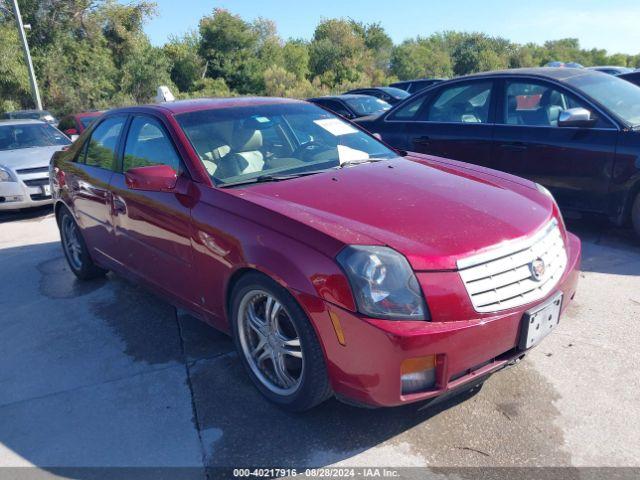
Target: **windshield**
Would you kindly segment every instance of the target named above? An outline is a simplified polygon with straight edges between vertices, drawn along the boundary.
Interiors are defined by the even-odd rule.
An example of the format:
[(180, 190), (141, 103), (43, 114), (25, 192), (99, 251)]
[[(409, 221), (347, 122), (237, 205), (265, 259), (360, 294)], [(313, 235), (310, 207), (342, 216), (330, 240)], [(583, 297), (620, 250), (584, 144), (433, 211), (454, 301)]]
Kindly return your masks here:
[(10, 150), (37, 147), (64, 145), (70, 144), (69, 140), (62, 132), (47, 124), (33, 123), (35, 124), (0, 125), (0, 150)]
[(566, 79), (567, 83), (582, 91), (606, 108), (614, 115), (629, 125), (634, 126), (640, 124), (640, 87), (622, 79), (609, 75), (581, 75)]
[(403, 99), (408, 97), (411, 95), (408, 92), (399, 88), (391, 87), (382, 87), (381, 90), (393, 97), (399, 99)]
[(364, 96), (360, 97), (343, 98), (344, 100), (352, 110), (356, 112), (357, 115), (364, 116), (373, 114), (385, 111), (391, 108), (391, 105), (383, 100), (373, 97)]
[(292, 175), (325, 170), (349, 163), (376, 159), (393, 158), (398, 155), (375, 139), (334, 115), (313, 105), (301, 103), (262, 105), (207, 110), (180, 114), (176, 118), (196, 151), (208, 172), (217, 184), (241, 182), (266, 175)]

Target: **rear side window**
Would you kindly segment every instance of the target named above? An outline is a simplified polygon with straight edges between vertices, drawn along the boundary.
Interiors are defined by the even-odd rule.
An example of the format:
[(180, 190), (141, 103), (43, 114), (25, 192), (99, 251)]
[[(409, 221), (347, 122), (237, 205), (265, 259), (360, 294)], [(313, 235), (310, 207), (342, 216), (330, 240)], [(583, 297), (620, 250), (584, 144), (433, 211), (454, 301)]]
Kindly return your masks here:
[(86, 165), (97, 167), (110, 170), (114, 170), (115, 151), (116, 151), (120, 135), (126, 119), (125, 117), (110, 117), (101, 122), (93, 131), (89, 140), (85, 146), (85, 153), (79, 157)]
[(167, 165), (173, 168), (176, 172), (180, 173), (183, 171), (180, 158), (167, 134), (164, 129), (158, 121), (150, 117), (139, 116), (134, 118), (131, 124), (125, 147), (123, 162), (123, 172), (132, 168), (157, 165)]
[(417, 116), (418, 112), (421, 108), (425, 101), (427, 97), (424, 95), (420, 97), (408, 102), (396, 110), (390, 115), (389, 120), (406, 121), (417, 120)]
[(423, 114), (421, 120), (436, 122), (457, 123), (488, 123), (489, 119), (489, 110), (491, 99), (492, 81), (483, 81), (463, 84), (458, 84), (442, 89), (433, 102)]

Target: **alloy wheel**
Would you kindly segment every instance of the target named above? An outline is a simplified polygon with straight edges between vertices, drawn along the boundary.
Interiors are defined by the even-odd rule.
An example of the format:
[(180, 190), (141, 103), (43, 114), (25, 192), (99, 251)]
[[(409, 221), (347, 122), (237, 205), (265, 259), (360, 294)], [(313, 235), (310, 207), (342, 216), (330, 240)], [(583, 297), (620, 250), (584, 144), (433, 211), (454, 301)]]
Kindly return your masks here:
[(69, 262), (75, 270), (80, 270), (82, 267), (82, 246), (81, 244), (77, 225), (69, 215), (64, 215), (62, 221), (62, 228), (61, 228), (63, 244)]
[(240, 303), (238, 314), (239, 338), (242, 352), (252, 371), (261, 383), (271, 391), (279, 395), (291, 395), (298, 389), (301, 383), (304, 368), (303, 353), (299, 334), (293, 321), (286, 308), (271, 294), (263, 290), (252, 290), (245, 294)]

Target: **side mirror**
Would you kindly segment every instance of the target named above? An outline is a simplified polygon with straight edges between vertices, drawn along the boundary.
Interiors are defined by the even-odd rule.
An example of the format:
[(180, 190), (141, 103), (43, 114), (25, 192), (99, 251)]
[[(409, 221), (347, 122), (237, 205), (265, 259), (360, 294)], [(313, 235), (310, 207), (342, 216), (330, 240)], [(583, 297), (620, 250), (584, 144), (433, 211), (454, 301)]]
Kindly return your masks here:
[(131, 168), (125, 172), (125, 179), (128, 188), (134, 190), (165, 192), (172, 191), (176, 186), (178, 176), (175, 170), (169, 166), (165, 165), (153, 165), (149, 166)]
[(558, 118), (558, 127), (591, 127), (596, 124), (597, 120), (590, 111), (584, 108), (571, 108), (561, 112)]

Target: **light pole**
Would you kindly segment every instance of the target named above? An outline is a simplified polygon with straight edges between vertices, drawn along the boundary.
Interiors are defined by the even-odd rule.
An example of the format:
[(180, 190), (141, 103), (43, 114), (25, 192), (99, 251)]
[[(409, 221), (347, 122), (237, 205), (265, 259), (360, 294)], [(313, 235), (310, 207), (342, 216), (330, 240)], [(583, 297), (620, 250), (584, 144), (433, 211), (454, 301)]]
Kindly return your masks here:
[(34, 70), (30, 52), (19, 7), (17, 0), (13, 0), (13, 7), (18, 29), (24, 52), (25, 60), (28, 70), (31, 89), (36, 108), (39, 110), (43, 109)]

